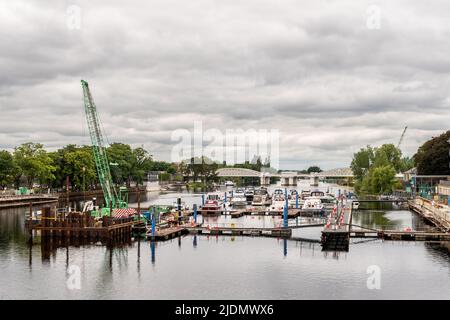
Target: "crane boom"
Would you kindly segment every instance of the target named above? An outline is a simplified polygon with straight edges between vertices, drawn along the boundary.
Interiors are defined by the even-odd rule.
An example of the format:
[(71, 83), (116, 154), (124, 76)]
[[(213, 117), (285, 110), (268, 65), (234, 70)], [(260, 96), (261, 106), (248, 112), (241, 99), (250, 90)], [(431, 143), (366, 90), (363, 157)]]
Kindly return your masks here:
[(397, 147), (399, 149), (403, 140), (405, 134), (408, 127), (406, 125), (399, 140)]
[(89, 131), (98, 176), (104, 196), (105, 202), (105, 206), (107, 207), (111, 204), (114, 209), (118, 204), (117, 202), (118, 198), (116, 191), (113, 184), (107, 155), (103, 135), (101, 129), (96, 107), (92, 98), (87, 81), (81, 80), (82, 87), (83, 89), (85, 113)]

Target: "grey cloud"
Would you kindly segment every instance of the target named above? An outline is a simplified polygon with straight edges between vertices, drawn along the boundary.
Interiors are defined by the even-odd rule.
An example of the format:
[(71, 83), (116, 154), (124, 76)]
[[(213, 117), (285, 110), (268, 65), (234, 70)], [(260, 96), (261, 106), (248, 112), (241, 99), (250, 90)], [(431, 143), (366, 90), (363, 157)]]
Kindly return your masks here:
[[(378, 1), (382, 13), (381, 30), (369, 30), (366, 26), (366, 8), (373, 2), (289, 1), (220, 1), (200, 0), (185, 2), (156, 0), (148, 2), (114, 0), (104, 4), (80, 0), (67, 3), (14, 1), (0, 3), (0, 106), (1, 118), (0, 147), (9, 149), (17, 144), (34, 139), (53, 149), (68, 143), (89, 144), (85, 125), (80, 79), (88, 80), (109, 140), (146, 146), (154, 156), (170, 161), (171, 133), (178, 128), (192, 130), (194, 120), (202, 120), (205, 128), (217, 128), (224, 133), (227, 128), (260, 128), (281, 130), (281, 164), (291, 167), (318, 164), (328, 168), (348, 166), (353, 152), (366, 145), (397, 141), (405, 124), (409, 128), (402, 146), (404, 154), (412, 155), (422, 142), (448, 128), (450, 97), (448, 93), (450, 63), (448, 38), (450, 27), (446, 14), (450, 8), (448, 1), (435, 1), (431, 4), (414, 1)], [(66, 10), (69, 3), (81, 7), (81, 29), (68, 30)]]

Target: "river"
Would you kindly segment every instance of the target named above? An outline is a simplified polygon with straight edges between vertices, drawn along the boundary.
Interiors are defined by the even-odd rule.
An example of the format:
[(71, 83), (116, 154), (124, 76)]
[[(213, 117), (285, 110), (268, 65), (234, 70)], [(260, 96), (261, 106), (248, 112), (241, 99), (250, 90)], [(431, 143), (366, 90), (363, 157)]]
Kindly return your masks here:
[[(24, 227), (25, 208), (0, 211), (0, 299), (7, 299), (450, 299), (450, 243), (391, 241), (360, 239), (351, 239), (349, 252), (323, 252), (320, 243), (304, 242), (269, 238), (218, 236), (196, 236), (190, 235), (164, 242), (153, 243), (142, 240), (121, 247), (109, 248), (99, 245), (59, 248), (49, 254), (44, 252), (38, 240), (30, 247)], [(383, 210), (362, 210), (354, 213), (353, 223), (371, 227), (382, 226), (422, 228), (427, 225), (417, 215), (406, 210)], [(172, 204), (179, 195), (187, 204), (200, 203), (200, 195), (189, 193), (150, 193), (142, 197), (142, 208), (152, 204)], [(235, 220), (244, 225), (275, 225), (279, 218), (246, 216)], [(294, 235), (316, 241), (320, 239), (321, 227), (295, 229)], [(373, 287), (373, 270), (377, 270), (377, 286)], [(214, 223), (229, 222), (227, 217), (220, 217), (218, 221), (208, 221)], [(335, 186), (323, 185), (326, 189), (337, 190)], [(74, 275), (80, 277), (73, 283)]]

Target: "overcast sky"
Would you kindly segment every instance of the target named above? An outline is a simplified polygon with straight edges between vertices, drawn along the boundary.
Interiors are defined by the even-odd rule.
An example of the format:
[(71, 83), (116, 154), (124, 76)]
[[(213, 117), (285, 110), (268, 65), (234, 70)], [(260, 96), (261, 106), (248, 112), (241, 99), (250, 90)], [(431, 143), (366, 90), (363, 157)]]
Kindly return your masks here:
[(355, 151), (368, 144), (397, 143), (405, 125), (409, 127), (401, 148), (404, 154), (412, 156), (422, 142), (450, 128), (450, 0), (360, 1), (206, 0), (96, 1), (14, 1), (0, 0), (0, 148), (8, 149), (27, 141), (41, 142), (50, 150), (69, 144), (89, 144), (84, 115), (80, 78), (88, 81), (109, 141), (124, 142), (144, 147), (158, 159), (169, 160), (172, 147), (171, 133), (178, 128), (193, 130), (193, 120), (202, 120), (204, 129), (216, 128), (222, 131), (235, 128), (278, 129), (280, 133), (280, 164), (282, 169), (300, 169), (315, 164), (327, 169), (348, 166)]

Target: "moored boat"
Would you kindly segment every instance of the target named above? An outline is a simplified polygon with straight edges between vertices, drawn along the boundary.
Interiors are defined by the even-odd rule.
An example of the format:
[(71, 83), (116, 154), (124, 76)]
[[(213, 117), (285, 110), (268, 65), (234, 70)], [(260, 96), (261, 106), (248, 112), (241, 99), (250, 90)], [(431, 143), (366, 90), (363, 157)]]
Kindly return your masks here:
[(233, 195), (230, 202), (232, 206), (245, 206), (247, 203), (247, 199), (245, 195), (244, 189), (240, 188), (237, 188), (233, 193)]
[(286, 202), (284, 194), (281, 194), (277, 193), (272, 196), (272, 201), (269, 212), (272, 213), (282, 213), (284, 209)]
[(246, 197), (247, 203), (250, 204), (252, 203), (254, 195), (254, 191), (255, 191), (254, 187), (248, 187), (245, 189), (245, 193), (244, 193)]
[(266, 188), (259, 188), (255, 190), (252, 202), (253, 207), (254, 206), (264, 206), (269, 205), (271, 204), (271, 200)]
[(225, 182), (225, 186), (228, 186), (226, 187), (230, 186), (231, 186), (231, 187), (235, 185), (233, 181), (228, 180), (228, 181)]
[(297, 201), (300, 208), (300, 196), (298, 195), (298, 191), (294, 189), (291, 189), (289, 193), (288, 199), (289, 207), (294, 208), (296, 207)]
[(205, 211), (218, 211), (222, 210), (223, 206), (223, 200), (220, 193), (209, 193), (206, 198), (204, 206), (201, 208)]
[(307, 197), (305, 200), (301, 210), (301, 213), (305, 215), (312, 216), (324, 216), (325, 214), (325, 209), (319, 197)]

